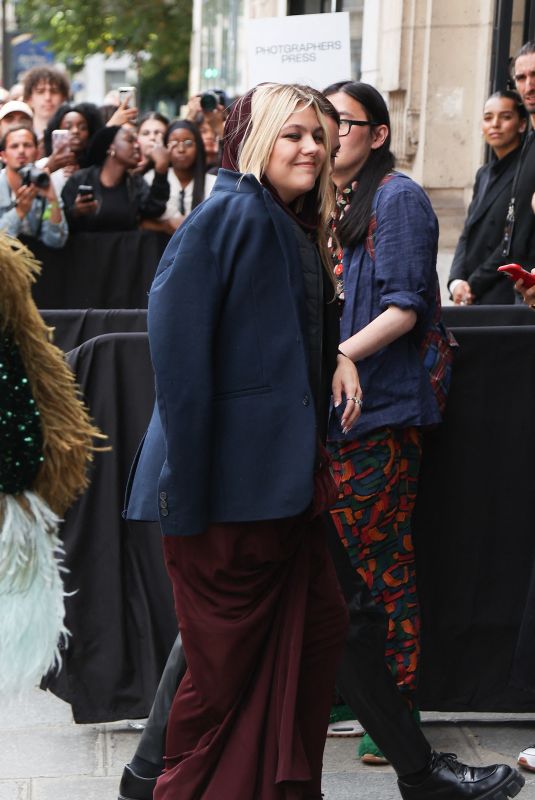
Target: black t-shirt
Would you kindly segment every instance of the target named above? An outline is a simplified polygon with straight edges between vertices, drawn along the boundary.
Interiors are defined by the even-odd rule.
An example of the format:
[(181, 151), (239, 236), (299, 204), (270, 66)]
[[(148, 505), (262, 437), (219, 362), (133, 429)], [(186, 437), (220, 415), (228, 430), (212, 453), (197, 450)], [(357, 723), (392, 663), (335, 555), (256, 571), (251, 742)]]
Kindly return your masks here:
[(107, 231), (123, 231), (137, 229), (137, 206), (129, 202), (126, 180), (115, 187), (106, 187), (100, 183), (96, 197), (99, 205), (94, 218), (88, 218), (88, 229), (92, 229), (90, 223), (94, 221), (94, 230)]

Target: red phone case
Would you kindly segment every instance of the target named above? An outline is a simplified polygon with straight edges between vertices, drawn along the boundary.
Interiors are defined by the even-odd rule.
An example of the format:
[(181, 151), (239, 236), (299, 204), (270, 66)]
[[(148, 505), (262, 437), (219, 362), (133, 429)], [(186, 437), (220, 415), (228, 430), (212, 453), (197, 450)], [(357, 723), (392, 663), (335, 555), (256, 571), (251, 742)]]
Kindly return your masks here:
[(517, 264), (509, 264), (499, 267), (498, 266), (498, 271), (503, 272), (515, 281), (519, 280), (523, 280), (525, 288), (535, 286), (535, 274), (527, 271)]

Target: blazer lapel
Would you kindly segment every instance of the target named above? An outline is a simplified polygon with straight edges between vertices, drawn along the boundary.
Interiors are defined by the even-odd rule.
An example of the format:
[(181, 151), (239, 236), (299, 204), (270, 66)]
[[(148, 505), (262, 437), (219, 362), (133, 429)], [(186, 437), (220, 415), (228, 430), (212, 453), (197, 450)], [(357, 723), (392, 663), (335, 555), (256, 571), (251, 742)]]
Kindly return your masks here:
[(490, 167), (486, 172), (484, 178), (481, 182), (478, 194), (479, 200), (468, 221), (471, 226), (480, 219), (488, 210), (495, 201), (499, 194), (512, 182), (518, 161), (514, 159), (498, 178), (489, 187), (490, 177)]

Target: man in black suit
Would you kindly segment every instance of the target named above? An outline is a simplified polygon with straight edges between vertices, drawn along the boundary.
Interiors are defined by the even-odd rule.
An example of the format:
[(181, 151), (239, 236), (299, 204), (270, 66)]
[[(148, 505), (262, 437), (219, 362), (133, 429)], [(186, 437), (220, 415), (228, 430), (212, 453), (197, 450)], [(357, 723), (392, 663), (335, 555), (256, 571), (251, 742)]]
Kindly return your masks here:
[(494, 158), (477, 172), (472, 199), (462, 234), (457, 245), (449, 277), (449, 289), (455, 304), (510, 304), (514, 302), (514, 293), (511, 283), (503, 275), (486, 269), (485, 262), (502, 244), (504, 232), (504, 221), (507, 217), (512, 187), (522, 148), (522, 136), (527, 126), (527, 113), (515, 91), (501, 91), (492, 95), (485, 104), (482, 123), (482, 131), (486, 142), (493, 150)]

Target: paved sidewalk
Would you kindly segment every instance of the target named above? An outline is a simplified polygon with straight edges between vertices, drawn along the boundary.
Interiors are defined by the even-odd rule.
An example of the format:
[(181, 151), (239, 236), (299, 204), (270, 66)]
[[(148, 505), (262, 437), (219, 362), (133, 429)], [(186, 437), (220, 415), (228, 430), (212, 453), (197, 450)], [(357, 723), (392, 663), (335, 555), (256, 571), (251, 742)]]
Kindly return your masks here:
[[(75, 725), (72, 721), (70, 707), (52, 695), (37, 690), (3, 708), (0, 731), (0, 800), (116, 800), (119, 779), (124, 763), (128, 761), (135, 749), (139, 734), (125, 722), (96, 725)], [(514, 764), (519, 750), (535, 741), (535, 715), (475, 715), (423, 714), (425, 733), (437, 749), (456, 752), (460, 758), (475, 764), (499, 762)], [(353, 757), (357, 739), (328, 739), (324, 767), (324, 788), (326, 800), (399, 800), (394, 773), (390, 767), (365, 767)], [(526, 774), (526, 787), (520, 796), (524, 800), (535, 800), (535, 775)]]

